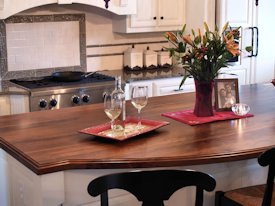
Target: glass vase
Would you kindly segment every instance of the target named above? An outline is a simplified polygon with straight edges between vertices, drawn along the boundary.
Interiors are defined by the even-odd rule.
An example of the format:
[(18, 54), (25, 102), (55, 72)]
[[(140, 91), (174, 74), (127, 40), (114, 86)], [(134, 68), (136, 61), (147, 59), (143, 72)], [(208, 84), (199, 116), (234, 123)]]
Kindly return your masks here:
[(212, 98), (212, 94), (214, 83), (214, 81), (210, 81), (208, 82), (195, 80), (196, 96), (194, 111), (194, 114), (199, 117), (203, 117), (212, 116), (214, 115), (213, 112)]

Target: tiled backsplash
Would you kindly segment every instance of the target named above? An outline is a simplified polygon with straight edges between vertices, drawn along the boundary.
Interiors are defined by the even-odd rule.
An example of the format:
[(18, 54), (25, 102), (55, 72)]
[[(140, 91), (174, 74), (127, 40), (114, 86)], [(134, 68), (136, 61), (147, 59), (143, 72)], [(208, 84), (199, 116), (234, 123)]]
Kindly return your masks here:
[(59, 67), (80, 66), (79, 23), (76, 21), (69, 21), (67, 22), (51, 22), (27, 23), (6, 24), (7, 42), (7, 63), (9, 71), (16, 71), (40, 69)]
[(45, 76), (50, 74), (55, 71), (74, 70), (86, 71), (86, 42), (85, 19), (85, 14), (52, 14), (50, 15), (26, 15), (14, 16), (0, 22), (1, 26), (1, 45), (5, 45), (1, 47), (1, 75), (2, 79), (7, 79), (27, 77)]
[[(134, 43), (136, 48), (146, 49), (148, 45), (151, 49), (158, 50), (167, 45), (162, 33), (119, 34), (112, 31), (112, 16), (115, 15), (105, 10), (94, 7), (77, 4), (71, 5), (52, 5), (44, 6), (26, 11), (24, 13), (20, 13), (21, 17), (11, 17), (5, 20), (9, 25), (20, 25), (22, 31), (39, 30), (29, 34), (33, 35), (33, 40), (32, 44), (36, 44), (36, 51), (39, 50), (40, 54), (30, 50), (25, 53), (18, 49), (15, 53), (9, 52), (12, 42), (11, 38), (20, 38), (25, 34), (13, 34), (7, 38), (8, 44), (8, 63), (9, 67), (6, 66), (6, 61), (3, 57), (4, 51), (1, 55), (1, 76), (5, 79), (16, 78), (30, 76), (43, 76), (48, 75), (54, 71), (59, 70), (74, 70), (79, 68), (73, 66), (68, 68), (69, 64), (78, 65), (79, 63), (83, 66), (79, 70), (91, 71), (102, 70), (114, 70), (123, 68), (123, 52)], [(70, 44), (66, 44), (78, 33), (80, 29), (80, 54), (72, 52), (77, 46), (76, 42)], [(75, 25), (72, 20), (82, 12), (84, 21), (79, 20), (81, 29)], [(55, 53), (53, 48), (59, 41), (63, 41), (64, 44), (59, 53)], [(19, 67), (11, 64), (22, 62), (23, 59), (27, 65)], [(45, 30), (41, 29), (36, 29), (36, 23), (43, 26)], [(7, 26), (7, 32), (9, 33), (14, 26)], [(32, 26), (28, 26), (27, 22), (32, 22), (36, 21)], [(21, 46), (26, 48), (26, 43), (22, 42)], [(58, 27), (56, 34), (52, 29)], [(60, 61), (52, 60), (57, 56)], [(0, 36), (0, 40), (5, 40), (5, 37)], [(32, 41), (30, 37), (27, 37), (28, 41)], [(51, 45), (42, 44), (43, 41)], [(70, 21), (69, 25), (64, 19)], [(1, 44), (1, 47), (5, 47), (5, 44)], [(1, 23), (0, 31), (3, 26)], [(27, 30), (23, 25), (27, 26)], [(83, 26), (85, 32), (83, 34)], [(12, 22), (17, 24), (10, 24)], [(37, 22), (44, 22), (42, 24)], [(15, 57), (17, 54), (18, 58)]]

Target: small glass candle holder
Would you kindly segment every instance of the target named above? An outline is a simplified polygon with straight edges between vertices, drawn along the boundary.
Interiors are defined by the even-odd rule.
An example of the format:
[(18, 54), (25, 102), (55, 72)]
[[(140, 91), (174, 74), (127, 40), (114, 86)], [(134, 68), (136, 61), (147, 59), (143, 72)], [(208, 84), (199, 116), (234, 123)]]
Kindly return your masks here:
[(247, 104), (241, 103), (236, 103), (238, 104), (233, 104), (232, 106), (232, 110), (234, 113), (235, 114), (239, 116), (243, 116), (247, 114), (250, 110), (250, 108)]

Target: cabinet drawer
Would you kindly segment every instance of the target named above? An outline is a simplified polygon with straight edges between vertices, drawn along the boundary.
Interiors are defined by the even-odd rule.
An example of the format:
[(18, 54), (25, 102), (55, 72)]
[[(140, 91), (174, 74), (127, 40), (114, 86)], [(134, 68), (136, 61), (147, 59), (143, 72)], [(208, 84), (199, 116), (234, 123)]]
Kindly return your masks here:
[(158, 85), (154, 85), (154, 96), (161, 96), (175, 94), (181, 93), (194, 92), (195, 90), (195, 85), (193, 84), (189, 84), (187, 85), (183, 85), (179, 91), (179, 85), (167, 86)]
[(125, 86), (125, 98), (126, 100), (130, 100), (131, 98), (131, 93), (134, 86), (148, 86), (148, 97), (152, 97), (153, 96), (152, 87), (152, 82), (148, 80), (149, 81), (140, 81), (128, 83)]

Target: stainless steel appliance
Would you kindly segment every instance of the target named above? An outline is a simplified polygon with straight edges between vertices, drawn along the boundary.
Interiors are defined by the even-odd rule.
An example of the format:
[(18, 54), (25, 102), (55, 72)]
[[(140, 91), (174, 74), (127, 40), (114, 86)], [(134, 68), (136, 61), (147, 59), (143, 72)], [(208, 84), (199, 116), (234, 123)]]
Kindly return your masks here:
[(104, 92), (113, 90), (115, 86), (115, 78), (102, 74), (96, 73), (91, 75), (77, 81), (58, 81), (51, 76), (38, 78), (26, 78), (9, 80), (13, 83), (16, 84), (30, 92), (30, 111), (49, 110), (91, 104), (96, 103), (103, 102), (103, 96)]

